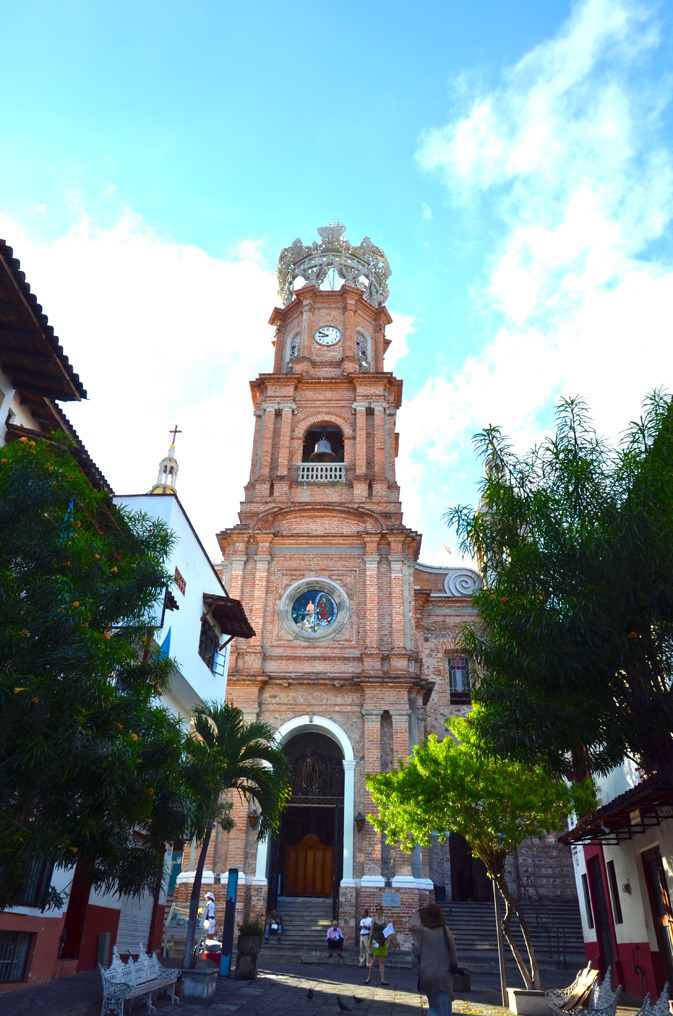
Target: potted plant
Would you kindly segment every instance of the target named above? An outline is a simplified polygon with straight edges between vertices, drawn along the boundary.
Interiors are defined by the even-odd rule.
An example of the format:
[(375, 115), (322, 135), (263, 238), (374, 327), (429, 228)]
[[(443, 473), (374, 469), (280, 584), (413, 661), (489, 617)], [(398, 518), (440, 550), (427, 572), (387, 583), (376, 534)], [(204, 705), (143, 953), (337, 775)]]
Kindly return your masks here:
[(257, 975), (258, 957), (262, 946), (264, 930), (263, 924), (257, 920), (246, 920), (239, 927), (239, 934), (237, 942), (237, 954), (235, 975), (236, 979), (255, 979)]

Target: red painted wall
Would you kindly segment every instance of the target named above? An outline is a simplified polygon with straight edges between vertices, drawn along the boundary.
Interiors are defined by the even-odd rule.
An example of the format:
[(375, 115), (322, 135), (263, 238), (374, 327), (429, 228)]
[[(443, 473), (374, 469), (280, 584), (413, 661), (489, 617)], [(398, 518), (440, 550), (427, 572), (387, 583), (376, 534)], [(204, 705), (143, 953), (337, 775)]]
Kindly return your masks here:
[(163, 943), (163, 934), (166, 904), (161, 904), (155, 903), (147, 950), (149, 954), (156, 951), (161, 951)]
[[(615, 959), (613, 965), (613, 983), (620, 983), (625, 990), (641, 998), (648, 991), (656, 1001), (667, 978), (664, 960), (659, 952), (651, 950), (648, 942), (617, 942), (611, 896), (606, 875), (602, 847), (598, 845), (586, 845), (584, 851), (587, 867), (590, 857), (600, 856), (603, 887), (609, 910), (610, 928)], [(599, 968), (599, 942), (587, 942), (585, 946), (586, 956), (595, 968)], [(649, 911), (649, 901), (646, 896), (641, 898), (642, 907)], [(625, 925), (619, 925), (620, 932), (626, 930)], [(642, 975), (635, 970), (636, 965), (642, 970)]]
[(43, 915), (31, 916), (12, 913), (3, 913), (0, 918), (0, 929), (13, 932), (26, 931), (33, 933), (35, 937), (26, 970), (26, 981), (0, 985), (0, 994), (32, 984), (49, 980), (61, 974), (59, 959), (60, 936), (63, 928), (64, 916), (50, 917)]
[(97, 965), (98, 947), (98, 940), (100, 933), (111, 932), (110, 960), (112, 946), (115, 944), (121, 910), (88, 904), (86, 911), (77, 966), (77, 972), (94, 969)]
[[(618, 952), (619, 971), (625, 990), (641, 997), (649, 991), (653, 999), (657, 998), (666, 979), (659, 952), (652, 952), (648, 942), (619, 943)], [(641, 986), (641, 977), (635, 970), (635, 965), (642, 969), (642, 989)]]

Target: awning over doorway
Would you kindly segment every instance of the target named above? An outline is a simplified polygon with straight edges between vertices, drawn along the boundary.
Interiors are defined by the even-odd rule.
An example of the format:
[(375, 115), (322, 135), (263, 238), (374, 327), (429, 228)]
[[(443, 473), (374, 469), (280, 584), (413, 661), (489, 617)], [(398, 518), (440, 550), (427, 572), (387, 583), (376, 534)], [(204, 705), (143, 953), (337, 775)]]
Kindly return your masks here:
[(255, 636), (255, 631), (248, 620), (243, 606), (239, 600), (226, 596), (204, 593), (203, 598), (204, 605), (210, 612), (214, 619), (218, 623), (223, 634), (249, 639)]
[(639, 784), (579, 821), (573, 829), (558, 837), (559, 841), (567, 845), (598, 843), (605, 845), (615, 845), (630, 839), (667, 819), (673, 818), (673, 788), (661, 776), (655, 775), (642, 780)]

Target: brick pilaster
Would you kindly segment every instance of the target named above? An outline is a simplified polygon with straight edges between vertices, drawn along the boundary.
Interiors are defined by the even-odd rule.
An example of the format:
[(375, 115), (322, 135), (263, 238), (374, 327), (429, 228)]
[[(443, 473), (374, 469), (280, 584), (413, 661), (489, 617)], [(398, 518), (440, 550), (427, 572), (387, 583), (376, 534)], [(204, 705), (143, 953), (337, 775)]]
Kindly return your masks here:
[(296, 411), (296, 407), (292, 404), (281, 404), (281, 411), (282, 412), (278, 459), (278, 466), (277, 471), (279, 476), (286, 477), (288, 473), (291, 434), (292, 428), (292, 416)]
[(386, 407), (384, 403), (375, 403), (373, 407), (375, 423), (374, 430), (374, 476), (376, 481), (380, 481), (386, 478), (386, 438), (385, 434), (386, 414)]
[(263, 414), (260, 409), (254, 410), (255, 424), (251, 461), (250, 482), (256, 479), (259, 469), (259, 461), (260, 447), (262, 428), (262, 418)]
[(262, 426), (261, 450), (260, 463), (258, 475), (258, 480), (268, 480), (270, 475), (276, 407), (275, 405), (265, 405)]
[(360, 477), (364, 476), (366, 472), (367, 456), (367, 433), (366, 404), (361, 402), (355, 402), (352, 407), (356, 417), (355, 428), (356, 432), (355, 441), (355, 472), (356, 476)]
[(254, 588), (250, 613), (251, 624), (259, 636), (262, 632), (265, 611), (266, 595), (269, 565), (271, 559), (270, 552), (272, 537), (266, 536), (258, 538), (258, 548), (255, 557), (255, 567)]
[(406, 647), (406, 628), (404, 582), (404, 558), (403, 554), (404, 536), (393, 534), (389, 534), (390, 550), (391, 592), (392, 634), (392, 650), (399, 650)]
[[(409, 754), (409, 725), (410, 711), (406, 709), (391, 709), (393, 736), (393, 753), (394, 765), (401, 758), (406, 760)], [(412, 875), (412, 855), (404, 852), (397, 845), (394, 852), (395, 876)]]
[(227, 855), (228, 866), (238, 868), (240, 872), (246, 870), (246, 855), (247, 835), (249, 827), (248, 820), (248, 802), (235, 792), (232, 796), (232, 809), (231, 816), (236, 824), (229, 835), (229, 841)]
[[(363, 708), (364, 726), (364, 768), (365, 774), (375, 774), (380, 771), (381, 747), (380, 740), (381, 708)], [(381, 872), (381, 837), (368, 822), (364, 830), (364, 874), (380, 876)], [(369, 793), (365, 787), (365, 815), (376, 814), (377, 810)]]
[(379, 644), (379, 578), (378, 574), (379, 562), (378, 546), (379, 538), (378, 534), (369, 534), (364, 536), (365, 550), (364, 560), (365, 568), (365, 597), (366, 609), (364, 613), (365, 621), (365, 638), (366, 650), (368, 654), (376, 652)]

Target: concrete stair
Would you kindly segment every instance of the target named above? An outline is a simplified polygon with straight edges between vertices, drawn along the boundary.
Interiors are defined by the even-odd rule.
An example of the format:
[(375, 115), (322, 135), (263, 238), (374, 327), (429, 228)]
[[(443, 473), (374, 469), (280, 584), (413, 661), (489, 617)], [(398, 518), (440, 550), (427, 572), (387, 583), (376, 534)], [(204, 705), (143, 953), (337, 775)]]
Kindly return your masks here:
[[(574, 973), (586, 964), (579, 909), (577, 903), (545, 902), (534, 905), (524, 904), (523, 911), (532, 935), (533, 944), (540, 969), (548, 976), (562, 969)], [(497, 941), (493, 903), (476, 903), (448, 902), (440, 905), (446, 920), (456, 939), (460, 963), (475, 971), (497, 974), (498, 970)], [(509, 982), (516, 986), (519, 974), (507, 943), (504, 943)], [(512, 921), (513, 937), (525, 957), (526, 953), (518, 921), (515, 916)]]
[[(263, 944), (260, 962), (263, 966), (265, 957), (274, 958), (274, 962), (313, 964), (358, 965), (359, 949), (350, 943), (344, 946), (342, 959), (327, 954), (326, 933), (332, 919), (332, 900), (325, 898), (299, 898), (285, 897), (278, 900), (277, 908), (284, 920), (284, 931), (280, 946), (272, 934), (269, 944)], [(576, 973), (586, 962), (578, 904), (552, 901), (538, 904), (524, 904), (523, 909), (532, 933), (534, 947), (545, 986), (570, 983)], [(456, 939), (460, 963), (476, 973), (498, 974), (497, 942), (493, 903), (448, 902), (441, 905), (446, 920)], [(392, 968), (407, 968), (412, 966), (410, 953), (400, 950), (391, 950), (385, 964)], [(522, 982), (509, 948), (505, 942), (508, 983), (513, 986), (522, 986)], [(517, 919), (513, 918), (514, 937), (525, 958), (525, 948)]]
[(332, 900), (328, 898), (314, 897), (279, 897), (276, 908), (283, 918), (283, 933), (281, 946), (277, 946), (272, 934), (268, 948), (277, 949), (281, 948), (304, 949), (326, 948), (326, 933), (332, 922)]
[[(327, 964), (357, 966), (359, 957), (359, 946), (344, 944), (342, 959), (327, 952), (326, 933), (332, 922), (332, 900), (327, 898), (279, 897), (276, 908), (283, 918), (283, 934), (280, 946), (272, 933), (269, 944), (264, 943), (260, 957), (260, 965), (264, 963), (265, 957), (273, 957), (274, 962)], [(411, 958), (408, 953), (392, 950), (386, 962), (391, 967), (411, 967)]]

